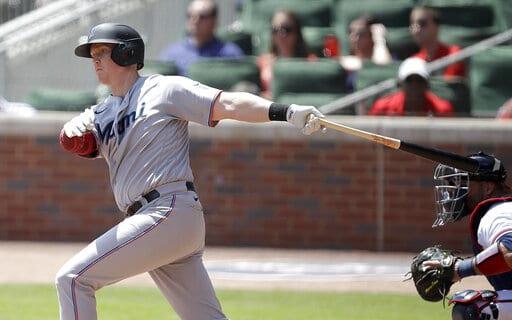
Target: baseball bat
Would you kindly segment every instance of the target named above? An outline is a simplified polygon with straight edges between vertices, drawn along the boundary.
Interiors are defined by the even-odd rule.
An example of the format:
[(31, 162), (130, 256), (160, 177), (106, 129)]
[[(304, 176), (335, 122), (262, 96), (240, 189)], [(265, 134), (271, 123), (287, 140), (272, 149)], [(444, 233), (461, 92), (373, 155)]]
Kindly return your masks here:
[(433, 161), (472, 173), (476, 173), (479, 167), (478, 161), (467, 157), (433, 148), (426, 147), (373, 133), (357, 129), (321, 118), (319, 120), (324, 127), (333, 129), (350, 135), (359, 137), (397, 150), (401, 150), (424, 158)]

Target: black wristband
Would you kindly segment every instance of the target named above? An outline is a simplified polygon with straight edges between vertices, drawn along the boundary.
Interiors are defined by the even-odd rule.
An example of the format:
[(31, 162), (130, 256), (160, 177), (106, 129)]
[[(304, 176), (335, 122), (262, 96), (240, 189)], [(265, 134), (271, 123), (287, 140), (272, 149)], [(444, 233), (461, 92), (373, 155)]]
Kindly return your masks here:
[(272, 103), (269, 108), (269, 120), (272, 121), (287, 121), (286, 116), (288, 109), (291, 106), (284, 104)]

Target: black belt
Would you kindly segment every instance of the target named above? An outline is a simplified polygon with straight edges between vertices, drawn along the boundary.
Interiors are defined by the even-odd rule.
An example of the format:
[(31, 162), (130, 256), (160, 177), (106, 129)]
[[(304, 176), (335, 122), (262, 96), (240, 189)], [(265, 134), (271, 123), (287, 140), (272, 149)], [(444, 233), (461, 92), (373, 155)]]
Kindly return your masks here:
[[(135, 201), (133, 204), (128, 207), (127, 211), (126, 216), (130, 216), (134, 215), (137, 211), (141, 209), (143, 205), (140, 201)], [(142, 196), (145, 200), (149, 203), (161, 196), (160, 193), (155, 189), (154, 189)], [(187, 181), (186, 183), (186, 187), (187, 191), (194, 191), (195, 193), (195, 188), (193, 182)]]

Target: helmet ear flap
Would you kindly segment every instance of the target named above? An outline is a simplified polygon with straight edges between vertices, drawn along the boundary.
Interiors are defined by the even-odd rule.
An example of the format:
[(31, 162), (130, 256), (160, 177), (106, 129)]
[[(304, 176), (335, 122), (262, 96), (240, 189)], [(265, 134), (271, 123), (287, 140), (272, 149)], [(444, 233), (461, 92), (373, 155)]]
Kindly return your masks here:
[(130, 47), (129, 43), (118, 43), (112, 50), (111, 57), (113, 61), (117, 64), (121, 66), (126, 66), (132, 64), (131, 61), (133, 59), (134, 53), (134, 49), (132, 48), (128, 48)]
[(143, 64), (143, 46), (141, 52), (140, 44), (134, 41), (130, 41), (128, 42), (120, 43), (115, 46), (112, 50), (111, 57), (113, 61), (117, 64), (121, 66), (128, 66), (133, 64), (137, 64), (137, 69), (142, 68)]

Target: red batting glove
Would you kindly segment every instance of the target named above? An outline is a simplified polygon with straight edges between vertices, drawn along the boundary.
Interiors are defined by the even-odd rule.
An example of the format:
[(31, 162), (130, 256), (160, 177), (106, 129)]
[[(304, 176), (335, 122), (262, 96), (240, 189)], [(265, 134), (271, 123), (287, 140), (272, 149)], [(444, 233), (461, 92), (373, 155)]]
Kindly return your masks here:
[(87, 132), (82, 135), (84, 136), (76, 136), (69, 138), (64, 132), (64, 130), (62, 130), (59, 137), (60, 144), (62, 148), (69, 152), (74, 153), (81, 156), (88, 156), (98, 151), (95, 135), (91, 132)]

